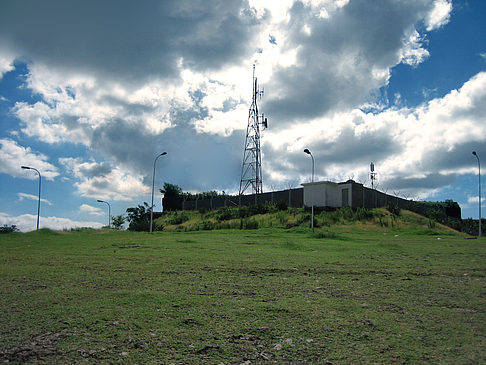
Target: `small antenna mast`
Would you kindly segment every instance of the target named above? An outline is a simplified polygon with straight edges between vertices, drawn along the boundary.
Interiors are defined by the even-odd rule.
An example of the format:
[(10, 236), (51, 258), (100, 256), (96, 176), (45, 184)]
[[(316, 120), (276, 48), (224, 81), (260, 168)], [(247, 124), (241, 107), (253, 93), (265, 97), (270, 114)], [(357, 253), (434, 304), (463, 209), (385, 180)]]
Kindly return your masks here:
[(374, 185), (376, 180), (377, 180), (377, 172), (376, 174), (374, 164), (372, 161), (370, 164), (370, 176), (372, 189), (376, 188), (375, 187)]

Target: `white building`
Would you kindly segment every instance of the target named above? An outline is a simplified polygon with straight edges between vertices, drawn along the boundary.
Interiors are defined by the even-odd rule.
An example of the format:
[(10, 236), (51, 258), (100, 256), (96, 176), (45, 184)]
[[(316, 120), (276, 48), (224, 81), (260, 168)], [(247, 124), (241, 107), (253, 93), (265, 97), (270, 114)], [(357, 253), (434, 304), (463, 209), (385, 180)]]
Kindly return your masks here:
[[(328, 207), (337, 208), (349, 206), (353, 207), (353, 188), (354, 186), (356, 191), (356, 185), (361, 185), (360, 190), (364, 189), (361, 184), (357, 184), (351, 180), (350, 181), (339, 183), (328, 181), (309, 183), (302, 184), (304, 192), (303, 193), (304, 206), (311, 207), (309, 206), (320, 207)], [(362, 200), (358, 203), (362, 204)]]

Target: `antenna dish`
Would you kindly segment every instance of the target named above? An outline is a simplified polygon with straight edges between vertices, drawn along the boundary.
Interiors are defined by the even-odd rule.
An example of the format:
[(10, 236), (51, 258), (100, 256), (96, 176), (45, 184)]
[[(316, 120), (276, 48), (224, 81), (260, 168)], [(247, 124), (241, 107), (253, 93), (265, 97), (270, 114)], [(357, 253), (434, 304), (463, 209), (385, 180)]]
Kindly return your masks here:
[(373, 172), (374, 172), (374, 164), (372, 161), (370, 164), (370, 171)]

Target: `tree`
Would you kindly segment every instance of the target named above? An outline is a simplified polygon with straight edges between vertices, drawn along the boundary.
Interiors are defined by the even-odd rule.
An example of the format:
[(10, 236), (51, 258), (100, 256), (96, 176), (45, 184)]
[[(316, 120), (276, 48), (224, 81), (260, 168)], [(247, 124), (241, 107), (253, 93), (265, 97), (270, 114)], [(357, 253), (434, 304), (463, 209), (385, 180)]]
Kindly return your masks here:
[(8, 225), (6, 224), (2, 227), (0, 227), (0, 233), (7, 233), (18, 232), (19, 230), (16, 225)]
[(127, 214), (127, 221), (129, 222), (128, 231), (149, 231), (150, 225), (150, 206), (145, 201), (143, 204), (133, 208), (127, 208), (126, 212)]
[(179, 186), (165, 182), (162, 189), (160, 189), (160, 192), (164, 194), (165, 196), (170, 197), (180, 197), (183, 195), (183, 191), (182, 190)]
[(116, 216), (112, 216), (111, 218), (112, 226), (117, 229), (121, 230), (125, 222), (125, 218), (124, 215), (118, 215)]

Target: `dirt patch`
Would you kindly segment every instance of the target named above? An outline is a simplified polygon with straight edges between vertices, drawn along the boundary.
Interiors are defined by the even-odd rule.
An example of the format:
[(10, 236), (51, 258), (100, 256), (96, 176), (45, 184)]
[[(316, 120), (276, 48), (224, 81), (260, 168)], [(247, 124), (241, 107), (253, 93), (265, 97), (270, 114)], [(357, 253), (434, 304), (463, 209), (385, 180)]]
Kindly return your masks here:
[(63, 332), (48, 332), (46, 333), (37, 335), (22, 343), (0, 351), (0, 362), (17, 362), (22, 363), (34, 359), (39, 359), (58, 354), (57, 343), (59, 339), (67, 335)]

